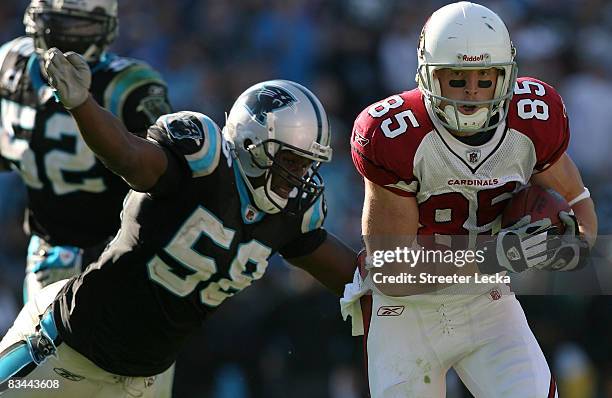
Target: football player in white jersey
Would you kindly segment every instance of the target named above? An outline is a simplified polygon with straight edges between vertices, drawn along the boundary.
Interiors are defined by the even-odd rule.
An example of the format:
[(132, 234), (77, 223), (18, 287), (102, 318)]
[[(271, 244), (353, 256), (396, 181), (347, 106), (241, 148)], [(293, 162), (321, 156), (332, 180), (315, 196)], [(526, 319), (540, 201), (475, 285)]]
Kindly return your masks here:
[[(531, 268), (566, 271), (581, 268), (596, 237), (597, 221), (592, 200), (566, 150), (569, 139), (569, 123), (561, 97), (550, 85), (530, 77), (517, 78), (516, 53), (505, 24), (494, 12), (478, 4), (461, 2), (450, 4), (434, 12), (422, 30), (418, 50), (417, 88), (389, 97), (366, 108), (355, 121), (351, 140), (353, 162), (365, 181), (365, 194), (362, 227), (368, 258), (373, 259), (381, 251), (406, 246), (416, 251), (464, 240), (467, 248), (486, 248), (481, 258), (462, 267), (418, 262), (409, 267), (398, 258), (386, 258), (386, 274), (415, 273), (434, 269), (436, 275), (480, 275), (499, 272), (518, 272)], [(347, 288), (341, 303), (344, 316), (353, 316), (353, 334), (364, 334), (371, 397), (445, 397), (445, 373), (453, 367), (475, 398), (505, 397), (540, 398), (557, 396), (555, 382), (540, 348), (527, 323), (522, 308), (506, 284), (497, 282), (464, 284), (416, 279), (416, 283), (382, 283), (364, 269)], [(494, 235), (503, 210), (513, 193), (528, 183), (554, 189), (568, 201), (574, 213), (560, 212), (566, 231), (560, 235), (551, 234), (550, 221), (526, 218)], [(486, 236), (486, 243), (479, 242), (478, 236)], [(432, 238), (424, 248), (424, 237)]]

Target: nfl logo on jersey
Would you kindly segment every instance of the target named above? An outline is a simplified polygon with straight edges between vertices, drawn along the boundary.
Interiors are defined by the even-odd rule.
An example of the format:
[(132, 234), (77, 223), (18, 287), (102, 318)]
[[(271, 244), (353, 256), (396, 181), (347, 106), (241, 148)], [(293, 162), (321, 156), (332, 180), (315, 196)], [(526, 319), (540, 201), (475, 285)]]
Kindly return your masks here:
[(244, 216), (247, 221), (252, 222), (257, 217), (258, 213), (258, 212), (253, 206), (249, 205), (247, 205)]
[(470, 151), (466, 151), (466, 155), (469, 162), (473, 164), (478, 162), (480, 159), (480, 154), (481, 156), (480, 150), (468, 150)]

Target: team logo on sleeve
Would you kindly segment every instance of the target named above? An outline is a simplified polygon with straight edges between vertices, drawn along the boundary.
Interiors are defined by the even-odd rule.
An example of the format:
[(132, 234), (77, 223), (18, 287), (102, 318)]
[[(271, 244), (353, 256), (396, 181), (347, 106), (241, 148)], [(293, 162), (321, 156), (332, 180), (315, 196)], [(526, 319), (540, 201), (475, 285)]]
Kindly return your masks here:
[(466, 156), (469, 163), (473, 164), (478, 163), (481, 157), (481, 151), (477, 149), (478, 150), (472, 150), (466, 151)]
[(281, 87), (269, 85), (264, 85), (263, 87), (250, 91), (245, 94), (244, 105), (248, 111), (260, 125), (265, 126), (267, 119), (267, 113), (291, 106), (298, 101), (293, 95)]
[(165, 89), (161, 86), (150, 86), (148, 96), (142, 98), (135, 110), (144, 114), (150, 124), (153, 124), (161, 115), (168, 114), (171, 112), (170, 106), (166, 100), (165, 95)]
[(186, 116), (179, 113), (179, 114), (168, 119), (167, 124), (167, 129), (170, 135), (176, 140), (192, 140), (196, 142), (198, 146), (203, 139), (203, 131), (200, 122), (193, 116)]

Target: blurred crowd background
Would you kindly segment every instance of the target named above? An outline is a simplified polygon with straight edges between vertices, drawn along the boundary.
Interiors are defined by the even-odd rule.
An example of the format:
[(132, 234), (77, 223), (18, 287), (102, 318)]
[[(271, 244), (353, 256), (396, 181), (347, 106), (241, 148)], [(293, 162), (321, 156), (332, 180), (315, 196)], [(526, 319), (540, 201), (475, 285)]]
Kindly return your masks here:
[[(254, 82), (275, 78), (293, 79), (312, 89), (325, 104), (333, 129), (334, 161), (323, 167), (329, 211), (325, 226), (355, 248), (360, 247), (360, 217), (364, 185), (350, 161), (349, 140), (353, 119), (366, 105), (414, 86), (418, 34), (430, 13), (448, 2), (433, 0), (208, 0), (120, 0), (120, 37), (111, 48), (120, 55), (143, 59), (163, 73), (168, 85), (174, 110), (196, 110), (210, 115), (221, 127), (235, 97)], [(350, 324), (341, 322), (338, 301), (300, 270), (294, 270), (275, 258), (263, 280), (223, 305), (187, 346), (176, 367), (175, 397), (245, 398), (250, 397), (309, 397), (352, 398), (364, 396), (365, 386), (360, 339), (350, 337)], [(519, 76), (532, 76), (552, 84), (564, 97), (570, 119), (572, 138), (569, 150), (594, 198), (600, 222), (600, 235), (610, 234), (612, 227), (612, 132), (612, 2), (600, 0), (517, 0), (513, 1), (481, 1), (502, 17), (518, 50)], [(591, 398), (612, 397), (612, 296), (573, 295), (569, 296), (523, 296), (518, 298), (559, 382), (560, 396), (567, 398)], [(14, 173), (1, 173), (0, 178), (0, 337), (12, 323), (21, 304), (21, 290), (27, 242), (21, 228), (25, 189)], [(23, 34), (22, 16), (28, 1), (14, 0), (0, 2), (0, 41), (4, 42)], [(470, 397), (452, 374), (448, 377), (449, 398)]]

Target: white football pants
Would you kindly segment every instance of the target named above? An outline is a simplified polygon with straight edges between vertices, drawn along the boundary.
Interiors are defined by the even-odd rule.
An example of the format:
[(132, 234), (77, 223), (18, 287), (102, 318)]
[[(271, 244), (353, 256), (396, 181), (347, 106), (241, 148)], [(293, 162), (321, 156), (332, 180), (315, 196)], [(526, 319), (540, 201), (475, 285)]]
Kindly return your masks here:
[(452, 366), (475, 398), (557, 398), (555, 383), (543, 354), (527, 323), (523, 310), (507, 285), (489, 285), (483, 294), (422, 295), (405, 298), (394, 298), (378, 294), (361, 297), (366, 343), (367, 368), (371, 398), (442, 398), (446, 396), (445, 375)]
[[(162, 374), (150, 377), (128, 377), (116, 375), (105, 371), (64, 343), (59, 342), (54, 355), (47, 356), (37, 367), (33, 364), (31, 352), (26, 342), (28, 337), (40, 333), (37, 329), (44, 331), (46, 337), (54, 340), (57, 334), (52, 314), (47, 310), (67, 280), (63, 280), (52, 284), (44, 288), (32, 299), (28, 301), (7, 333), (0, 343), (0, 397), (5, 398), (21, 397), (68, 398), (171, 398), (174, 365)], [(11, 377), (20, 372), (28, 374), (21, 378)]]

